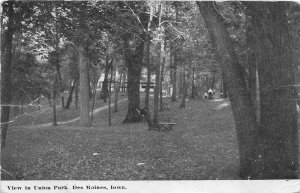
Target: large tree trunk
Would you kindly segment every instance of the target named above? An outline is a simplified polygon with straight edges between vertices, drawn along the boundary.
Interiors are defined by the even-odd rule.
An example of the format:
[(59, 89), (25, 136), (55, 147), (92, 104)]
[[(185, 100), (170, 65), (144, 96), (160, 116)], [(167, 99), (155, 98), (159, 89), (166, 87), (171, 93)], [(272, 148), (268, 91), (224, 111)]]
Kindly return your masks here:
[(213, 45), (217, 51), (217, 55), (221, 65), (222, 70), (224, 74), (224, 82), (226, 82), (228, 87), (228, 92), (236, 125), (240, 160), (240, 179), (247, 179), (251, 173), (250, 167), (255, 158), (255, 147), (257, 143), (257, 136), (258, 136), (255, 113), (243, 74), (243, 69), (239, 63), (230, 38), (229, 34), (222, 21), (223, 17), (216, 11), (213, 2), (197, 2), (197, 4), (204, 20), (212, 41)]
[(299, 149), (298, 148), (298, 136), (296, 102), (297, 97), (296, 93), (295, 84), (294, 71), (292, 55), (290, 48), (290, 40), (286, 15), (285, 2), (258, 2), (249, 4), (251, 9), (253, 25), (256, 39), (255, 44), (257, 45), (256, 52), (256, 58), (258, 62), (258, 66), (260, 93), (261, 115), (257, 153), (257, 159), (253, 168), (254, 174), (254, 178), (265, 179), (292, 179), (297, 178), (298, 158)]
[(137, 122), (141, 121), (141, 117), (139, 112), (136, 110), (139, 109), (140, 103), (140, 83), (141, 67), (143, 56), (144, 42), (139, 42), (134, 51), (130, 50), (128, 39), (126, 39), (126, 45), (124, 49), (125, 51), (125, 60), (127, 67), (128, 71), (127, 82), (128, 106), (128, 111), (125, 119), (122, 123), (128, 123)]
[(248, 27), (246, 27), (246, 39), (248, 47), (247, 55), (248, 69), (248, 87), (252, 102), (256, 112), (256, 118), (258, 118), (257, 113), (257, 103), (258, 105), (256, 98), (257, 100), (257, 75), (256, 77), (257, 72), (257, 68), (255, 52), (254, 38), (253, 30), (251, 25), (249, 21)]
[(86, 51), (82, 45), (80, 45), (79, 48), (79, 61), (80, 81), (80, 106), (80, 117), (81, 125), (87, 127), (91, 126), (91, 118), (89, 114), (90, 113), (89, 102), (89, 93), (88, 70), (88, 66), (87, 59), (85, 53)]
[[(6, 2), (9, 4), (8, 13), (8, 21), (7, 30), (3, 32), (5, 37), (2, 39), (1, 46), (1, 147), (4, 147), (8, 128), (9, 117), (10, 111), (10, 106), (12, 98), (12, 89), (11, 91), (12, 86), (11, 82), (12, 66), (12, 49), (13, 31), (14, 33), (13, 26), (13, 16), (14, 12), (13, 7), (13, 2)], [(6, 42), (4, 45), (4, 41)]]

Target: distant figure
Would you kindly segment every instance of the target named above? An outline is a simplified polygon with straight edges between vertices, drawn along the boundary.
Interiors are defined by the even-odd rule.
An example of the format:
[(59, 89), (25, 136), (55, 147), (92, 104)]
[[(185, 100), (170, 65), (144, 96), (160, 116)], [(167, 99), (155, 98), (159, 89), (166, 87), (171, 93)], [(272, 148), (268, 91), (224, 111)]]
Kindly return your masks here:
[(139, 116), (144, 117), (145, 117), (147, 112), (146, 111), (145, 109), (137, 108), (136, 109), (136, 110)]
[(203, 96), (204, 99), (207, 99), (208, 97), (208, 93), (206, 91)]
[(213, 91), (214, 90), (210, 89), (208, 91), (208, 99), (212, 99), (213, 97)]

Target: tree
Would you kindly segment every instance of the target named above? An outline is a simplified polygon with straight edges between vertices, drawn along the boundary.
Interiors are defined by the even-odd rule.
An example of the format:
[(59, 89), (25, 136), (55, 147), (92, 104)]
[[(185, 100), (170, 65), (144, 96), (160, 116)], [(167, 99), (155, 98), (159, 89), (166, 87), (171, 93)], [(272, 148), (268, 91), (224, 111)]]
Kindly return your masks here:
[[(174, 59), (172, 65), (172, 71), (173, 69), (172, 74), (173, 76), (172, 81), (173, 79), (172, 84), (172, 102), (176, 102), (177, 100), (177, 95), (176, 97), (177, 93), (177, 65), (178, 61), (177, 52), (178, 52), (176, 46), (174, 49), (172, 46), (173, 50), (172, 48), (173, 53), (173, 57)], [(176, 25), (177, 25), (179, 15), (178, 12), (178, 3), (176, 2), (174, 2), (175, 11)]]
[(147, 27), (147, 31), (145, 41), (145, 65), (147, 69), (147, 82), (145, 96), (145, 104), (144, 108), (146, 113), (146, 116), (145, 117), (148, 124), (149, 130), (152, 130), (153, 128), (153, 124), (149, 108), (149, 98), (150, 90), (151, 74), (152, 68), (151, 70), (150, 58), (151, 34), (151, 26), (153, 18), (153, 13), (154, 11), (153, 6), (151, 2), (149, 2), (149, 6), (150, 10), (149, 18)]
[(158, 114), (159, 106), (158, 108), (159, 102), (159, 95), (161, 80), (160, 71), (161, 73), (160, 67), (164, 62), (165, 55), (164, 42), (164, 27), (162, 24), (162, 15), (163, 11), (162, 2), (160, 2), (159, 7), (159, 11), (158, 38), (160, 42), (159, 43), (160, 50), (159, 55), (160, 60), (155, 67), (155, 81), (154, 96), (154, 100), (153, 125), (154, 128), (158, 128)]
[(247, 89), (246, 83), (243, 76), (243, 70), (239, 63), (227, 30), (223, 22), (223, 17), (216, 10), (213, 2), (197, 2), (198, 7), (204, 20), (212, 41), (217, 53), (224, 77), (224, 81), (228, 87), (228, 92), (234, 117), (235, 120), (237, 133), (240, 159), (240, 177), (243, 179), (247, 179), (251, 172), (250, 168), (255, 158), (255, 151), (253, 147), (255, 147), (257, 143), (257, 138), (258, 134), (255, 114), (251, 99)]
[[(24, 20), (29, 18), (32, 13), (31, 3), (15, 2), (11, 1), (7, 1), (2, 4), (3, 12), (1, 18), (1, 28), (2, 26), (1, 35), (1, 79), (1, 106), (2, 104), (1, 111), (1, 147), (4, 147), (7, 133), (9, 118), (10, 110), (10, 106), (12, 98), (11, 84), (12, 62), (12, 46), (13, 36), (15, 32), (23, 28), (27, 25), (27, 21)], [(25, 23), (21, 23), (21, 22), (22, 17), (24, 22)]]
[(89, 91), (88, 70), (88, 60), (87, 53), (90, 42), (90, 39), (88, 31), (88, 27), (84, 22), (82, 19), (80, 23), (79, 33), (80, 33), (83, 40), (78, 44), (79, 58), (80, 86), (80, 93), (81, 97), (80, 106), (80, 115), (81, 125), (88, 127), (91, 126), (91, 118), (89, 114), (90, 113), (89, 102)]
[[(129, 9), (129, 13), (127, 10), (123, 11), (127, 18), (131, 18), (131, 23), (129, 26), (127, 22), (121, 23), (122, 29), (129, 29), (121, 35), (124, 45), (123, 47), (124, 51), (124, 60), (128, 70), (127, 81), (128, 105), (128, 110), (127, 114), (123, 123), (128, 123), (137, 122), (141, 121), (141, 116), (137, 110), (140, 105), (140, 78), (142, 66), (143, 54), (145, 42), (146, 34), (146, 30), (149, 16), (146, 12), (147, 7), (146, 7), (144, 2), (134, 2), (135, 4), (133, 7), (132, 2), (127, 2), (123, 3), (119, 2), (119, 6), (126, 9)], [(133, 33), (128, 31), (132, 29)]]
[(296, 104), (297, 94), (294, 86), (295, 82), (293, 61), (291, 48), (289, 30), (286, 14), (286, 2), (257, 2), (249, 4), (254, 33), (255, 52), (256, 60), (258, 64), (258, 68), (260, 92), (260, 99), (261, 117), (260, 121), (256, 160), (254, 164), (252, 177), (262, 179), (279, 179), (277, 178), (293, 179), (297, 178), (298, 160), (298, 155), (299, 151), (298, 144), (298, 138), (297, 117)]

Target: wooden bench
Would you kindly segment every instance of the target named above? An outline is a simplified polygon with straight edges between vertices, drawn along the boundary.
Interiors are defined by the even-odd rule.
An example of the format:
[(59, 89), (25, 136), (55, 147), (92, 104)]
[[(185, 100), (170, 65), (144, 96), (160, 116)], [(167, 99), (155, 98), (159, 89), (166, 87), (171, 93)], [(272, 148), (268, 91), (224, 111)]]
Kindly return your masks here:
[(158, 124), (159, 128), (157, 128), (161, 131), (167, 131), (172, 130), (172, 128), (177, 124), (172, 120), (172, 116), (170, 114), (162, 113), (161, 113), (159, 117), (159, 122)]
[(173, 123), (169, 122), (171, 123), (165, 122), (159, 122), (159, 130), (162, 130), (167, 131), (172, 130), (173, 126), (177, 125), (175, 124), (177, 123)]

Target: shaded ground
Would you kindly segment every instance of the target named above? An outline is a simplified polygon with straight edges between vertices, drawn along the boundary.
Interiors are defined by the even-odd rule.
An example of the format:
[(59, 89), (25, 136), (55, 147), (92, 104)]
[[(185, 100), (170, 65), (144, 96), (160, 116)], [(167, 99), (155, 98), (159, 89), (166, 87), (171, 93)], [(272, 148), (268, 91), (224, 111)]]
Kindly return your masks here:
[[(172, 110), (164, 113), (171, 114), (177, 124), (172, 131), (166, 132), (149, 131), (145, 122), (134, 124), (121, 124), (126, 114), (127, 103), (125, 102), (119, 105), (119, 112), (113, 114), (112, 126), (108, 127), (107, 109), (97, 114), (92, 128), (86, 128), (78, 127), (76, 122), (57, 127), (33, 128), (11, 127), (8, 134), (7, 145), (1, 153), (2, 168), (9, 172), (18, 179), (33, 180), (39, 179), (46, 180), (152, 180), (194, 180), (217, 179), (237, 179), (238, 161), (238, 155), (235, 129), (230, 107), (226, 106), (218, 110), (215, 109), (225, 101), (209, 101), (205, 100), (187, 101), (186, 109), (178, 109), (179, 103), (171, 103), (169, 99), (165, 99), (171, 106)], [(9, 179), (8, 175), (4, 175), (3, 179)]]

